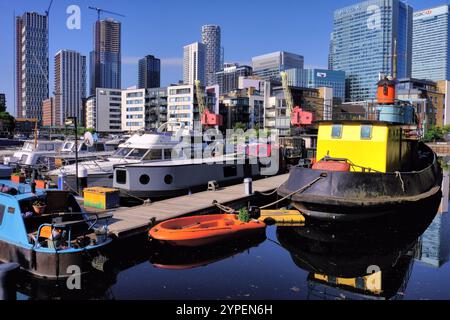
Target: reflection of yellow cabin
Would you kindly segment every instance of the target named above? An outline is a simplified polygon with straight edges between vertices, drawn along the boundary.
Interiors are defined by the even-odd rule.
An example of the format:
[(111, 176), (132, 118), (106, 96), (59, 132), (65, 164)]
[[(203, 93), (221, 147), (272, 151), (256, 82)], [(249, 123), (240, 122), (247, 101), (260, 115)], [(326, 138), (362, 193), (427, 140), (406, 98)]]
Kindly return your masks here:
[(340, 287), (349, 287), (366, 291), (370, 292), (374, 294), (382, 294), (382, 271), (358, 278), (347, 278), (333, 277), (325, 275), (319, 274), (313, 274), (313, 279), (322, 282)]
[(318, 162), (327, 156), (334, 158), (348, 159), (357, 166), (352, 166), (351, 171), (364, 171), (361, 167), (369, 169), (368, 171), (379, 172), (383, 173), (401, 171), (404, 164), (407, 163), (411, 154), (411, 147), (408, 139), (406, 139), (404, 128), (403, 126), (379, 122), (370, 123), (372, 122), (345, 121), (341, 122), (324, 122), (320, 124), (319, 129), (317, 153)]

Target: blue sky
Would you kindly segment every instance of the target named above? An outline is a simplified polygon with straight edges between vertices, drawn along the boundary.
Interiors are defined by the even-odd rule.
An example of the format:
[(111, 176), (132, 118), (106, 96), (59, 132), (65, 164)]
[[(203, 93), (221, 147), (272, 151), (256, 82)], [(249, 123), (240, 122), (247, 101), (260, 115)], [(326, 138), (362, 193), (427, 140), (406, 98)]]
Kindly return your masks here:
[[(225, 62), (250, 63), (253, 56), (280, 50), (288, 51), (305, 55), (305, 66), (326, 67), (328, 54), (330, 32), (332, 31), (333, 11), (341, 7), (357, 3), (357, 0), (221, 0), (55, 0), (50, 15), (50, 87), (53, 91), (53, 56), (59, 49), (72, 49), (88, 55), (93, 46), (93, 24), (96, 19), (96, 12), (86, 8), (90, 5), (125, 14), (125, 18), (116, 18), (122, 22), (122, 87), (137, 85), (137, 59), (148, 54), (153, 54), (162, 59), (162, 86), (182, 80), (182, 64), (183, 46), (196, 41), (201, 41), (200, 32), (202, 24), (219, 24), (222, 29), (222, 42), (225, 49)], [(8, 110), (13, 111), (13, 38), (14, 34), (13, 17), (27, 11), (45, 12), (51, 0), (0, 0), (0, 10), (3, 16), (0, 20), (1, 39), (0, 62), (0, 92), (7, 92)], [(81, 9), (81, 30), (70, 30), (66, 28), (66, 8), (71, 5), (78, 5)], [(446, 3), (446, 0), (409, 0), (408, 3), (418, 10)]]

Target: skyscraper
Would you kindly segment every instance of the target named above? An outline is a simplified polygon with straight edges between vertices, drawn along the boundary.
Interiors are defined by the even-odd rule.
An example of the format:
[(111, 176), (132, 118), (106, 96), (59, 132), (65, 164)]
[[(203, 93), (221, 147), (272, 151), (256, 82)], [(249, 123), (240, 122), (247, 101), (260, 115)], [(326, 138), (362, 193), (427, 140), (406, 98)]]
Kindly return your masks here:
[(56, 125), (62, 125), (67, 118), (77, 116), (81, 124), (82, 114), (82, 106), (83, 100), (86, 96), (86, 57), (75, 51), (67, 50), (60, 50), (55, 56), (55, 109), (58, 111), (59, 119), (55, 119)]
[(209, 86), (216, 84), (215, 76), (217, 72), (221, 71), (222, 67), (221, 62), (221, 31), (220, 26), (214, 25), (206, 25), (202, 27), (202, 42), (205, 46), (206, 51), (205, 66), (205, 75), (206, 85)]
[(190, 85), (195, 84), (195, 80), (199, 80), (204, 86), (205, 82), (205, 60), (206, 50), (205, 46), (201, 43), (196, 42), (196, 43), (191, 44), (184, 47), (183, 78), (183, 83), (186, 85)]
[(290, 69), (304, 69), (304, 57), (300, 55), (282, 51), (272, 53), (252, 58), (253, 74), (266, 81), (275, 80), (279, 81), (281, 79), (280, 74), (283, 71)]
[(147, 56), (139, 60), (139, 64), (138, 87), (139, 89), (160, 88), (160, 70), (161, 64), (160, 59), (155, 58), (153, 55), (147, 55)]
[(48, 46), (48, 17), (34, 12), (26, 12), (20, 17), (16, 17), (16, 74), (17, 116), (20, 117), (42, 119), (42, 102), (49, 98), (49, 69)]
[(99, 20), (95, 23), (94, 34), (94, 51), (91, 52), (90, 59), (90, 94), (93, 95), (96, 93), (96, 88), (102, 88), (121, 89), (121, 23), (113, 19), (110, 18), (106, 20)]
[[(333, 47), (333, 69), (346, 72), (347, 90), (346, 97), (348, 101), (357, 101), (375, 98), (376, 86), (380, 73), (405, 78), (411, 76), (412, 41), (412, 21), (413, 8), (399, 0), (370, 0), (336, 10), (334, 14)], [(397, 61), (395, 67), (393, 61)]]
[(334, 49), (333, 42), (333, 33), (331, 33), (330, 38), (329, 50), (328, 61), (328, 68), (329, 70), (333, 70), (333, 53)]
[(220, 94), (224, 94), (239, 89), (239, 77), (247, 77), (252, 75), (252, 68), (249, 66), (240, 66), (237, 64), (232, 64), (234, 65), (229, 65), (224, 68), (224, 70), (217, 72), (216, 75), (217, 84), (219, 84)]
[(450, 80), (450, 17), (448, 4), (435, 8), (419, 11), (414, 13), (413, 24), (413, 39), (412, 78), (434, 80), (434, 81), (443, 80)]

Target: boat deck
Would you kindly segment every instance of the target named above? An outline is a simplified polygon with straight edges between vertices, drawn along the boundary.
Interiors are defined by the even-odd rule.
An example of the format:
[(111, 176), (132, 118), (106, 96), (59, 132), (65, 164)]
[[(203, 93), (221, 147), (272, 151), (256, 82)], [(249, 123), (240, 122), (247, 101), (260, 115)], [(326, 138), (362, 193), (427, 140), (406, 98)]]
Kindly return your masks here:
[[(109, 226), (110, 232), (118, 238), (125, 238), (147, 232), (154, 223), (158, 223), (170, 219), (193, 214), (201, 213), (220, 212), (213, 204), (214, 200), (222, 204), (228, 205), (235, 204), (244, 204), (251, 200), (255, 201), (258, 194), (251, 196), (245, 195), (244, 183), (239, 184), (222, 188), (216, 191), (206, 191), (156, 202), (131, 208), (120, 208), (112, 212), (113, 218)], [(257, 180), (253, 182), (253, 191), (267, 193), (273, 191), (288, 179), (288, 174)]]

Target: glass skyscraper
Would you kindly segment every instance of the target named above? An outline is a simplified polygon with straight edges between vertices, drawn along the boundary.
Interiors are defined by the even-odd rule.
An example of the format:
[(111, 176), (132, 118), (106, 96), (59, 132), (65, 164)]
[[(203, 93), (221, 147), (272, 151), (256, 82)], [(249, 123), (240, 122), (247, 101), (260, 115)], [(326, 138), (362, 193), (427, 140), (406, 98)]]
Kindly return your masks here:
[(290, 69), (304, 69), (304, 57), (300, 55), (282, 51), (272, 53), (255, 57), (252, 58), (253, 75), (256, 76), (262, 80), (270, 81), (272, 80), (277, 81), (281, 80), (280, 72)]
[(206, 85), (209, 86), (216, 84), (216, 73), (222, 70), (221, 61), (221, 31), (220, 26), (214, 25), (206, 25), (202, 27), (202, 42), (205, 46), (205, 56), (205, 75)]
[(147, 56), (139, 60), (138, 88), (140, 89), (159, 88), (160, 86), (161, 62), (160, 59), (156, 58), (152, 55), (147, 55)]
[[(333, 69), (344, 71), (346, 75), (346, 101), (361, 101), (375, 98), (376, 86), (380, 74), (391, 75), (400, 78), (411, 77), (413, 8), (399, 0), (370, 0), (336, 10), (334, 14), (334, 26), (332, 44)], [(397, 59), (397, 65), (393, 65)]]
[(449, 59), (450, 49), (450, 40), (449, 23), (450, 17), (448, 4), (440, 7), (419, 11), (414, 13), (413, 32), (413, 49), (412, 78), (425, 79), (436, 81), (450, 79), (450, 63)]
[(95, 23), (94, 36), (94, 51), (91, 52), (90, 59), (90, 94), (94, 96), (97, 88), (121, 89), (121, 23), (112, 19), (108, 19), (106, 20), (100, 20)]

